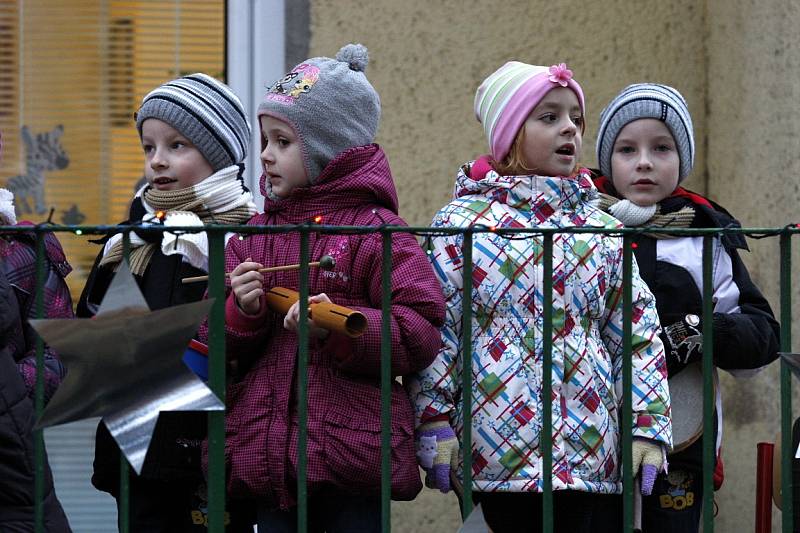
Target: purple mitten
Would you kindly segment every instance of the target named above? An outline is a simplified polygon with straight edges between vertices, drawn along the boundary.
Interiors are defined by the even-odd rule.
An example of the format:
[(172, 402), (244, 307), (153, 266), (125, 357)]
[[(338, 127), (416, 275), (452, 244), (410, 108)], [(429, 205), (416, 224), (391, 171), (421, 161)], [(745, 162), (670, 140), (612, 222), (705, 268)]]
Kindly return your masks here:
[(641, 494), (647, 496), (651, 494), (658, 473), (664, 465), (664, 453), (661, 444), (653, 440), (642, 438), (634, 438), (632, 445), (633, 472), (636, 476), (641, 466)]
[(641, 493), (646, 496), (651, 495), (658, 472), (656, 466), (651, 464), (645, 464), (642, 466), (641, 481)]
[(419, 464), (426, 471), (426, 485), (431, 488), (438, 488), (443, 494), (450, 491), (450, 475), (451, 469), (456, 467), (458, 459), (458, 442), (454, 431), (447, 421), (432, 421), (421, 424), (417, 431), (417, 455)]

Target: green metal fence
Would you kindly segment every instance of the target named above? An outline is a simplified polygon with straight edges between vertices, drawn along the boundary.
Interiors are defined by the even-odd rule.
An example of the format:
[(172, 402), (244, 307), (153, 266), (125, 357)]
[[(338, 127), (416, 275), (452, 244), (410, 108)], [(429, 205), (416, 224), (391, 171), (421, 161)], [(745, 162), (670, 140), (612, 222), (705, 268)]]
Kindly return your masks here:
[[(421, 236), (463, 234), (464, 279), (472, 278), (472, 244), (474, 234), (490, 232), (509, 237), (538, 236), (543, 239), (544, 300), (551, 301), (553, 288), (552, 271), (553, 235), (559, 233), (606, 233), (623, 239), (623, 273), (624, 337), (623, 390), (631, 391), (631, 312), (632, 240), (635, 235), (653, 233), (703, 237), (703, 362), (704, 387), (703, 396), (704, 434), (711, 435), (713, 431), (714, 394), (712, 384), (713, 352), (712, 317), (712, 240), (721, 234), (738, 233), (757, 238), (779, 238), (781, 351), (792, 352), (791, 238), (800, 232), (800, 224), (777, 228), (677, 229), (652, 228), (610, 229), (603, 228), (511, 229), (477, 226), (465, 229), (391, 226), (361, 227), (305, 224), (292, 226), (218, 226), (170, 228), (171, 232), (193, 233), (207, 230), (209, 237), (209, 296), (217, 299), (210, 313), (209, 348), (209, 387), (225, 402), (224, 281), (224, 241), (226, 233), (250, 234), (296, 232), (300, 234), (300, 301), (308, 298), (309, 235), (313, 233), (330, 234), (355, 234), (378, 233), (383, 237), (381, 384), (382, 458), (382, 525), (384, 533), (391, 530), (390, 507), (390, 448), (391, 322), (389, 318), (391, 296), (392, 234), (402, 232)], [(298, 483), (297, 503), (298, 531), (305, 533), (308, 525), (307, 460), (306, 453), (308, 333), (306, 307), (300, 305), (298, 371), (298, 412), (299, 422), (297, 479)], [(209, 412), (209, 513), (208, 530), (213, 533), (224, 533), (225, 485), (224, 458), (224, 412)], [(782, 503), (782, 532), (793, 532), (791, 375), (787, 364), (781, 360), (780, 376)], [(33, 232), (36, 236), (37, 266), (36, 316), (43, 317), (44, 249), (44, 232), (107, 235), (123, 232), (126, 257), (129, 249), (129, 233), (137, 226), (61, 226), (41, 225), (33, 227), (0, 227), (1, 232)], [(622, 400), (623, 515), (625, 533), (633, 532), (632, 415), (632, 395), (626, 394)], [(553, 532), (552, 500), (552, 439), (542, 439), (543, 468), (543, 532)], [(44, 442), (40, 429), (35, 435), (36, 473), (36, 532), (43, 532)], [(552, 307), (547, 305), (544, 309), (544, 334), (543, 376), (552, 376)], [(463, 516), (472, 511), (472, 453), (464, 453)], [(711, 488), (714, 460), (714, 439), (703, 439), (703, 485)], [(43, 371), (43, 346), (41, 340), (37, 344), (37, 376), (35, 402), (37, 416), (42, 412), (44, 392)], [(123, 457), (121, 464), (121, 530), (127, 532), (128, 466)], [(714, 532), (713, 490), (704, 490), (702, 529), (707, 533)], [(552, 434), (551, 380), (543, 379), (544, 434)], [(463, 336), (471, 339), (471, 319), (472, 283), (464, 283)], [(472, 370), (470, 365), (463, 365), (463, 412), (472, 413)], [(470, 418), (465, 416), (461, 450), (472, 450), (472, 430)], [(463, 343), (463, 361), (472, 361), (470, 344)]]

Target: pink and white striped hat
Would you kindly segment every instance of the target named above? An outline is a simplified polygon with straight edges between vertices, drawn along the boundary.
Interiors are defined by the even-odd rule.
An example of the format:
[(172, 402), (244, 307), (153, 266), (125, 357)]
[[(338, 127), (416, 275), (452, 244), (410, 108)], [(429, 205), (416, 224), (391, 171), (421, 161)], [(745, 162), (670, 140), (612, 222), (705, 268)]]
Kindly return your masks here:
[(549, 91), (558, 87), (569, 87), (578, 97), (581, 110), (585, 115), (584, 95), (581, 87), (572, 77), (572, 71), (563, 63), (548, 67), (531, 65), (515, 61), (509, 61), (485, 79), (476, 92), (474, 107), (477, 119), (482, 124), (490, 146), (492, 157), (497, 161), (502, 161), (508, 153), (518, 132), (530, 113)]

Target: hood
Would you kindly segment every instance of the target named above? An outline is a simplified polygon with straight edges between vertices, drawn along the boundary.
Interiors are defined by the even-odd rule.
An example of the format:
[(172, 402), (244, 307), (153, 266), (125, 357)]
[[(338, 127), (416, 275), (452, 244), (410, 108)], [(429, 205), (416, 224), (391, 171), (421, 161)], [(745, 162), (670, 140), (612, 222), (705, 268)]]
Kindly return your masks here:
[(473, 195), (481, 195), (516, 207), (535, 201), (539, 203), (543, 201), (558, 209), (574, 210), (580, 205), (588, 202), (597, 196), (597, 191), (590, 178), (588, 170), (580, 169), (576, 175), (571, 177), (556, 177), (532, 175), (502, 176), (491, 167), (489, 156), (487, 155), (463, 165), (457, 174), (453, 197), (458, 198)]
[(284, 223), (303, 223), (321, 215), (324, 221), (325, 215), (340, 210), (346, 210), (365, 205), (374, 205), (383, 207), (396, 214), (398, 213), (398, 198), (388, 161), (382, 149), (376, 143), (345, 150), (330, 162), (313, 184), (308, 186), (295, 188), (287, 199), (270, 199), (268, 190), (269, 185), (263, 173), (260, 179), (260, 189), (265, 198), (264, 211), (267, 216), (275, 215)]

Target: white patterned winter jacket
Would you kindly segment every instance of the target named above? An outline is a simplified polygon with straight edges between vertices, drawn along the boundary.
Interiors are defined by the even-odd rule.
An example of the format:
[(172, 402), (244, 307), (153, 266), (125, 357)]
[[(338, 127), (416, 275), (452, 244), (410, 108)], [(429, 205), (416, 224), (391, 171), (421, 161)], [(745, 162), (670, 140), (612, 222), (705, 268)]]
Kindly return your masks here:
[[(492, 233), (475, 233), (473, 247), (472, 338), (472, 435), (473, 489), (479, 491), (543, 491), (540, 440), (542, 428), (543, 306), (543, 243), (541, 235), (509, 238)], [(553, 238), (553, 347), (552, 354), (553, 488), (615, 494), (621, 492), (621, 447), (623, 331), (622, 279), (622, 238), (605, 235), (561, 233)], [(620, 222), (587, 203), (596, 190), (586, 174), (570, 179), (530, 176), (501, 176), (492, 170), (475, 180), (469, 176), (472, 163), (465, 164), (457, 176), (454, 200), (435, 215), (433, 227), (467, 227), (475, 225), (522, 228), (588, 226), (620, 228)], [(461, 441), (463, 418), (461, 399), (462, 356), (461, 352), (463, 235), (434, 237), (431, 258), (447, 299), (447, 319), (443, 331), (443, 348), (432, 365), (407, 381), (419, 423), (440, 415), (447, 415)], [(657, 440), (668, 450), (671, 446), (670, 404), (664, 356), (654, 298), (640, 277), (634, 260), (632, 291), (632, 378), (633, 436)]]

